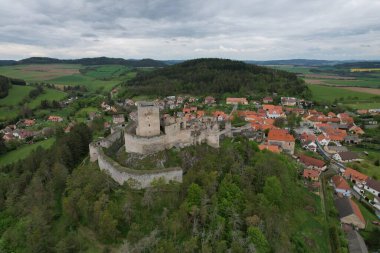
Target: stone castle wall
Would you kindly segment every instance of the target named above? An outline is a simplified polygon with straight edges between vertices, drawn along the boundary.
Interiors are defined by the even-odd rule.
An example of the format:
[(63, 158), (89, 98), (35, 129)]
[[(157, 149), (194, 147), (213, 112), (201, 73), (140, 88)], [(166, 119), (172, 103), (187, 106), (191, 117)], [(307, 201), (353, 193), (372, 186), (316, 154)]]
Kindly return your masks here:
[(183, 170), (179, 167), (170, 168), (157, 170), (135, 170), (128, 168), (122, 166), (115, 161), (109, 157), (100, 149), (99, 151), (98, 162), (100, 169), (104, 170), (116, 181), (121, 185), (127, 182), (131, 188), (138, 189), (146, 188), (151, 186), (152, 182), (159, 180), (163, 180), (166, 182), (174, 181), (178, 182), (182, 182), (182, 178)]
[(113, 143), (120, 140), (123, 136), (123, 132), (119, 129), (114, 131), (111, 135), (101, 140), (90, 143), (89, 147), (90, 155), (90, 160), (93, 162), (98, 161), (99, 168), (107, 172), (114, 180), (120, 184), (124, 184), (126, 181), (132, 188), (139, 189), (146, 188), (150, 186), (152, 182), (157, 180), (162, 179), (166, 182), (174, 181), (178, 182), (182, 182), (182, 178), (183, 170), (179, 167), (169, 168), (157, 170), (135, 170), (128, 168), (122, 166), (115, 161), (104, 153), (103, 148), (107, 148), (111, 147)]

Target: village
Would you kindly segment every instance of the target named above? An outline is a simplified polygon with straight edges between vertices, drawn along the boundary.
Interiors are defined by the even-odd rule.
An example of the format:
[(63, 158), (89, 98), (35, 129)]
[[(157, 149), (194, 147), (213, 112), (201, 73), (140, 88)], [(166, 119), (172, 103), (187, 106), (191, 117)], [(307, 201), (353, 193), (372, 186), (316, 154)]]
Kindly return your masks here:
[[(258, 143), (258, 148), (267, 152), (282, 153), (290, 156), (300, 164), (301, 169), (299, 173), (304, 182), (305, 187), (319, 195), (326, 194), (326, 188), (334, 190), (334, 203), (339, 215), (340, 221), (344, 226), (344, 230), (356, 240), (360, 240), (360, 236), (355, 229), (364, 229), (370, 223), (378, 227), (380, 216), (380, 182), (378, 178), (374, 178), (354, 169), (353, 165), (359, 168), (362, 161), (367, 159), (367, 151), (356, 152), (355, 146), (362, 142), (365, 129), (376, 127), (378, 123), (370, 118), (380, 114), (380, 110), (359, 110), (355, 112), (349, 112), (335, 113), (331, 111), (325, 112), (315, 109), (312, 102), (292, 97), (279, 97), (275, 94), (271, 97), (265, 97), (260, 100), (249, 100), (243, 97), (228, 97), (223, 100), (208, 96), (201, 98), (186, 96), (170, 96), (163, 99), (156, 99), (152, 101), (153, 105), (159, 108), (162, 118), (178, 119), (192, 125), (206, 117), (222, 125), (230, 124), (234, 127), (243, 127), (244, 131), (238, 133)], [(26, 145), (49, 138), (53, 135), (55, 127), (59, 126), (67, 133), (76, 124), (74, 120), (55, 115), (49, 115), (42, 119), (23, 119), (0, 130), (6, 143), (15, 142)], [(124, 101), (116, 100), (104, 100), (97, 106), (97, 110), (92, 110), (87, 113), (86, 120), (90, 126), (96, 119), (101, 119), (102, 127), (106, 134), (112, 126), (125, 126), (130, 122), (137, 122), (137, 100), (125, 99)], [(377, 216), (378, 220), (369, 220), (364, 217), (358, 205), (364, 206)], [(359, 125), (354, 119), (358, 115), (367, 115), (366, 120)], [(111, 91), (111, 97), (115, 96), (117, 89)], [(329, 178), (325, 185), (324, 178)], [(70, 101), (64, 105), (68, 106)]]

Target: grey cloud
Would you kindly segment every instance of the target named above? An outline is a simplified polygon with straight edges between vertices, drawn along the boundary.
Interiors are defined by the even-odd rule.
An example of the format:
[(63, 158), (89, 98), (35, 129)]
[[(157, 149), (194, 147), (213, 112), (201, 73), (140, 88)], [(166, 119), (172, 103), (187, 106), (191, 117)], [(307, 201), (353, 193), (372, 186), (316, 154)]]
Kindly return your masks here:
[[(294, 0), (237, 0), (233, 1), (223, 0), (97, 0), (56, 0), (52, 1), (40, 0), (1, 0), (0, 5), (0, 58), (6, 57), (23, 58), (28, 50), (54, 57), (90, 56), (105, 55), (129, 58), (137, 58), (148, 57), (164, 59), (206, 57), (225, 57), (241, 59), (314, 58), (339, 59), (349, 58), (372, 59), (380, 58), (379, 46), (380, 36), (380, 2), (370, 0), (318, 0), (314, 1)], [(10, 48), (15, 51), (10, 53)]]

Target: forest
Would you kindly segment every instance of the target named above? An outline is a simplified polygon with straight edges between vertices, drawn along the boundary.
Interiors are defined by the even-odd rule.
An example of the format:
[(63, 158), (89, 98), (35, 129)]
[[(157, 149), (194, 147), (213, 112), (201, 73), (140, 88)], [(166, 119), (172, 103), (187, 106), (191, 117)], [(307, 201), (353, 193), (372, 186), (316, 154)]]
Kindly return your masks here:
[(164, 184), (158, 180), (151, 188), (144, 190), (132, 190), (126, 185), (120, 186), (94, 164), (88, 161), (88, 144), (91, 139), (91, 129), (80, 123), (68, 135), (57, 130), (55, 146), (48, 150), (37, 149), (24, 161), (2, 168), (0, 172), (0, 252), (191, 252), (289, 252), (328, 252), (328, 228), (320, 209), (320, 199), (304, 187), (299, 177), (299, 166), (286, 156), (258, 150), (257, 145), (242, 137), (223, 140), (220, 150), (204, 145), (170, 150), (168, 155), (175, 156), (185, 171), (183, 183)]
[(163, 96), (177, 94), (209, 95), (216, 94), (231, 93), (244, 96), (254, 94), (271, 95), (275, 93), (286, 96), (296, 95), (299, 97), (310, 98), (311, 94), (303, 80), (299, 79), (295, 74), (283, 71), (232, 60), (218, 59), (209, 58), (211, 59), (199, 59), (186, 61), (181, 63), (152, 71), (139, 72), (133, 80), (125, 82), (129, 95), (143, 94), (152, 95), (154, 94)]

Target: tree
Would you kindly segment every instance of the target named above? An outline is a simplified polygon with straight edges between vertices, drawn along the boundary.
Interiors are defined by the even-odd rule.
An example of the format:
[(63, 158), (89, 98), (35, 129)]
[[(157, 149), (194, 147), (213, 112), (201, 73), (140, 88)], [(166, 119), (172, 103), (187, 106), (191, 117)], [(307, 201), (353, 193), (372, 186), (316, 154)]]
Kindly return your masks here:
[(270, 203), (277, 205), (279, 205), (281, 201), (282, 195), (282, 191), (281, 184), (277, 177), (271, 176), (273, 177), (268, 177), (265, 182), (264, 189), (263, 193)]
[(263, 253), (270, 252), (270, 247), (268, 242), (264, 235), (258, 227), (252, 227), (252, 226), (248, 228), (248, 238), (250, 242), (254, 245), (258, 253)]
[(201, 203), (202, 197), (204, 193), (203, 189), (197, 184), (196, 183), (192, 183), (189, 187), (188, 189), (188, 193), (186, 201), (186, 203), (188, 211), (190, 211), (193, 206), (195, 206), (200, 207)]

